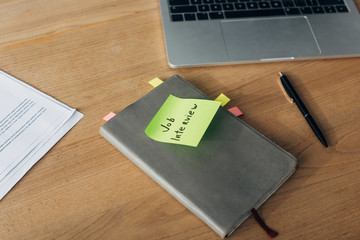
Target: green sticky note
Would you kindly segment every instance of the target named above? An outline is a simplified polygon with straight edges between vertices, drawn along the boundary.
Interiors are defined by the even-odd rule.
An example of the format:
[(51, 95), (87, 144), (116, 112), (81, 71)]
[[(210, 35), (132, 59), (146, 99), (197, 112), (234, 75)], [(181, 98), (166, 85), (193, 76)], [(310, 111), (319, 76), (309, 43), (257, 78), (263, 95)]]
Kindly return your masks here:
[(219, 102), (211, 100), (197, 99), (184, 99), (169, 95), (169, 96), (152, 120), (146, 129), (145, 132), (149, 137), (157, 141), (161, 142), (191, 146), (196, 147), (200, 141), (218, 109), (221, 103)]

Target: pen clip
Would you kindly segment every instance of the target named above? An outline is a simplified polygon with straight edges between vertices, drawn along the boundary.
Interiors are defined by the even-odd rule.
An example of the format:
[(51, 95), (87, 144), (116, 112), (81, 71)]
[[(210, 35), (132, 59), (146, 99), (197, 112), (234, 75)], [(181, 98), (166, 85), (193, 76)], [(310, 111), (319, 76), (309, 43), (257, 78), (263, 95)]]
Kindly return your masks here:
[(291, 103), (295, 102), (294, 101), (291, 95), (284, 87), (280, 79), (278, 79), (278, 82), (281, 89), (283, 93), (287, 100)]

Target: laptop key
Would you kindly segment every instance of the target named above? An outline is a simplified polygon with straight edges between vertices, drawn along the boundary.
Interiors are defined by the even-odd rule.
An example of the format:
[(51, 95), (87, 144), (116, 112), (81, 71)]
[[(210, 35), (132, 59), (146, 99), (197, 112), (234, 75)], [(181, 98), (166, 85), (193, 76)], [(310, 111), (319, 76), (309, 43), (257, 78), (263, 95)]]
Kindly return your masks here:
[(343, 6), (336, 6), (337, 11), (340, 12), (349, 12), (346, 6), (345, 5)]
[(246, 9), (246, 7), (245, 3), (236, 3), (235, 6), (235, 8), (239, 10), (242, 9)]
[(205, 4), (209, 4), (214, 3), (214, 0), (203, 0), (204, 5)]
[(222, 9), (220, 4), (213, 4), (211, 5), (210, 6), (211, 10), (214, 11), (221, 11)]
[(344, 1), (342, 0), (318, 0), (320, 6), (321, 5), (344, 5)]
[(258, 4), (255, 2), (249, 2), (251, 3), (246, 3), (248, 9), (257, 9), (258, 8)]
[(189, 5), (189, 0), (169, 0), (169, 4), (172, 5)]
[(197, 10), (196, 6), (174, 6), (170, 7), (170, 12), (173, 13), (182, 13), (197, 12)]
[(287, 15), (299, 15), (300, 14), (300, 10), (297, 8), (285, 8), (285, 11)]
[(209, 13), (210, 19), (224, 19), (224, 14), (221, 12), (211, 12)]
[(202, 1), (200, 0), (191, 0), (191, 3), (194, 4), (202, 4)]
[(292, 0), (284, 0), (282, 3), (284, 7), (294, 7), (294, 4)]
[(226, 10), (233, 10), (234, 8), (234, 7), (233, 3), (226, 3), (228, 4), (223, 4), (223, 9)]
[(310, 6), (317, 6), (318, 4), (317, 0), (306, 0), (307, 5)]
[(259, 7), (262, 9), (270, 8), (270, 3), (268, 2), (259, 2)]
[(225, 13), (225, 17), (230, 19), (233, 18), (242, 18), (253, 17), (272, 16), (276, 16), (285, 15), (285, 11), (282, 9), (262, 9), (264, 10), (260, 10), (242, 11), (226, 11)]
[(306, 6), (306, 2), (303, 0), (295, 0), (294, 3), (295, 1), (295, 6), (301, 7)]
[(210, 9), (208, 5), (198, 5), (198, 8), (200, 12), (206, 12), (210, 11)]
[(326, 13), (336, 13), (336, 10), (334, 6), (324, 6), (324, 9)]
[(326, 12), (324, 10), (323, 7), (319, 6), (321, 7), (312, 7), (313, 12), (316, 14), (321, 14)]
[(273, 1), (272, 0), (271, 5), (273, 8), (278, 8), (282, 7), (281, 2), (279, 1)]
[(179, 21), (184, 21), (183, 16), (182, 14), (172, 14), (171, 17), (172, 21), (176, 22)]
[(197, 19), (200, 20), (208, 20), (209, 18), (207, 13), (197, 13)]
[(196, 20), (196, 16), (195, 13), (186, 13), (188, 14), (184, 14), (185, 20), (188, 21), (192, 21)]
[(312, 14), (313, 13), (310, 7), (301, 7), (300, 10), (302, 14)]

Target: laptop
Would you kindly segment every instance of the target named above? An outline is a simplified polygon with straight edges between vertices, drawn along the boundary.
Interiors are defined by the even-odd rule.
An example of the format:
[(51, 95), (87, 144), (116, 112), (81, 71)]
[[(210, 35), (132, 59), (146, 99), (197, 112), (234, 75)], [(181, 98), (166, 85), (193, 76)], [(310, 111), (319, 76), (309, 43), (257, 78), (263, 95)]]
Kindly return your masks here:
[(352, 0), (159, 0), (168, 60), (170, 66), (174, 68), (179, 67), (199, 66), (277, 61), (351, 57), (360, 56), (360, 16), (357, 8)]

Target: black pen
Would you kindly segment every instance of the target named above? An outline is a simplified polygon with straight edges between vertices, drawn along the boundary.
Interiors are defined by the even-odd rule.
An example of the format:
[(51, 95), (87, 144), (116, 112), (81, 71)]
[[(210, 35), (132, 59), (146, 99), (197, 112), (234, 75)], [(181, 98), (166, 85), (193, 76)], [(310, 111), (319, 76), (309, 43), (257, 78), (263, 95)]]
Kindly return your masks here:
[(285, 90), (289, 96), (291, 98), (292, 98), (305, 118), (315, 134), (321, 142), (325, 147), (329, 147), (321, 131), (312, 117), (302, 101), (291, 84), (290, 82), (285, 75), (280, 72), (279, 73), (281, 82)]

